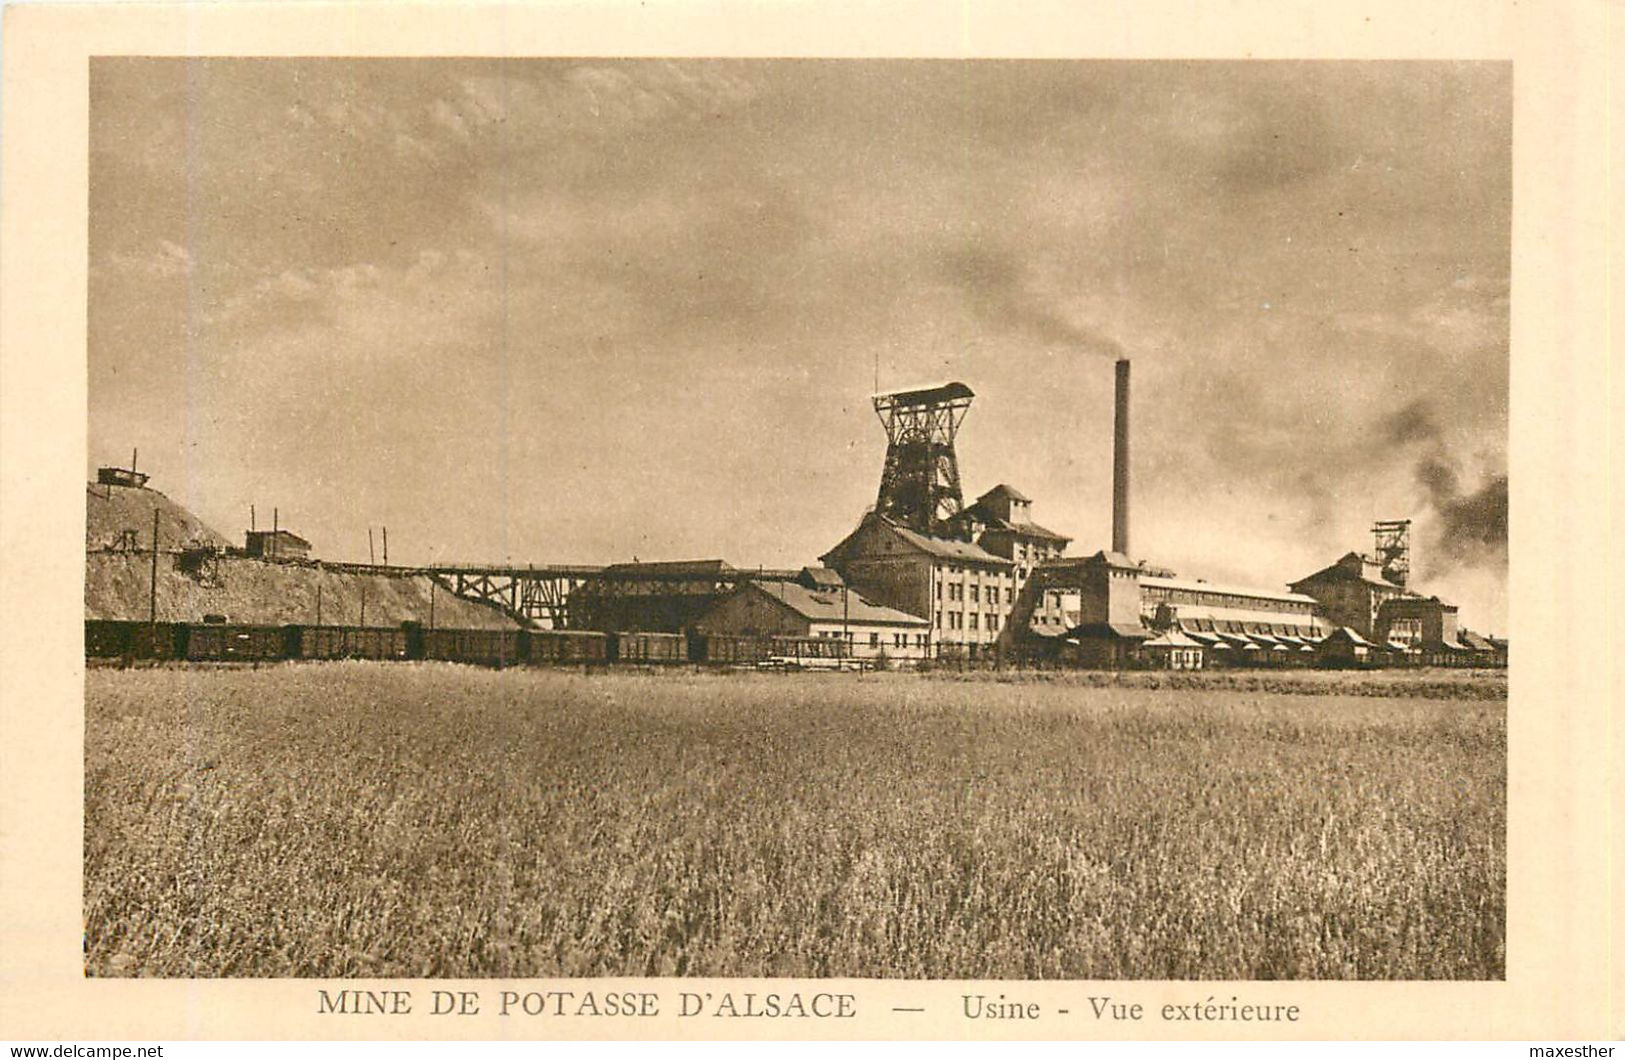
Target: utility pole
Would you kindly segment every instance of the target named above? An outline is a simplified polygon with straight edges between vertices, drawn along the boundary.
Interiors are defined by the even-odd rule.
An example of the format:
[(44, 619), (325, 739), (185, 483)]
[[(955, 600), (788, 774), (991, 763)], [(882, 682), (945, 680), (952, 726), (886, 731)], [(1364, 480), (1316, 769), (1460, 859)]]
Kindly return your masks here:
[(435, 628), (435, 610), (437, 582), (437, 578), (432, 574), (430, 575), (431, 587), (431, 593), (429, 619), (429, 628), (432, 632)]
[(376, 566), (376, 555), (374, 549), (374, 538), (373, 529), (369, 526), (368, 530), (369, 546), (369, 564)]
[(387, 526), (382, 526), (382, 538), (383, 560), (385, 566), (389, 566)]
[(155, 654), (157, 641), (156, 624), (157, 620), (156, 599), (158, 568), (159, 527), (159, 510), (155, 507), (153, 515), (152, 551), (150, 590), (149, 599), (149, 619)]
[(278, 541), (279, 531), (279, 508), (274, 506), (273, 511), (273, 532), (271, 540), (272, 544), (272, 558), (276, 558), (279, 551)]
[(322, 585), (318, 582), (316, 600), (316, 626), (322, 625)]
[(843, 578), (843, 615), (842, 630), (843, 652), (849, 657), (853, 655), (851, 636), (849, 625), (849, 587)]

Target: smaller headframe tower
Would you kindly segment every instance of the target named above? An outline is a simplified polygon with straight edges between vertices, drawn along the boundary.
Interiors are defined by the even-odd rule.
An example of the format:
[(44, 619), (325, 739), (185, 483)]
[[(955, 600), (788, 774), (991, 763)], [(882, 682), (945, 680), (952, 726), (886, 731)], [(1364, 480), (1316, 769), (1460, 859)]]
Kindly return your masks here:
[(872, 404), (888, 435), (888, 448), (875, 511), (922, 534), (941, 537), (956, 536), (955, 520), (964, 507), (954, 445), (956, 433), (975, 395), (968, 386), (957, 381), (939, 385), (875, 394)]
[(1376, 555), (1380, 563), (1383, 576), (1392, 584), (1402, 587), (1406, 586), (1410, 570), (1410, 533), (1411, 519), (1378, 521), (1373, 524)]

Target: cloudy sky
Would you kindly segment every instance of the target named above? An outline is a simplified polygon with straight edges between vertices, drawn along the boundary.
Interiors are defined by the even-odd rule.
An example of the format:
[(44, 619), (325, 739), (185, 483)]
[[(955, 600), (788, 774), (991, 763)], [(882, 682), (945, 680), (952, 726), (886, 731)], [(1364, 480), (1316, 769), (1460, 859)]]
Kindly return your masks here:
[(1112, 356), (1135, 360), (1135, 553), (1189, 575), (1278, 586), (1368, 544), (1371, 519), (1413, 517), (1421, 587), (1458, 602), (1470, 627), (1505, 630), (1511, 75), (1508, 64), (846, 61), (93, 60), (91, 97), (90, 462), (124, 463), (135, 445), (156, 486), (232, 535), (273, 507), (326, 558), (366, 558), (368, 526), (389, 526), (393, 562), (511, 559), (534, 562), (721, 557), (740, 565), (799, 566), (834, 545), (875, 499), (885, 440), (867, 400), (878, 369), (882, 387), (959, 378), (978, 392), (958, 446), (967, 500), (1003, 480), (1035, 498), (1035, 517), (1089, 553), (1109, 543)]

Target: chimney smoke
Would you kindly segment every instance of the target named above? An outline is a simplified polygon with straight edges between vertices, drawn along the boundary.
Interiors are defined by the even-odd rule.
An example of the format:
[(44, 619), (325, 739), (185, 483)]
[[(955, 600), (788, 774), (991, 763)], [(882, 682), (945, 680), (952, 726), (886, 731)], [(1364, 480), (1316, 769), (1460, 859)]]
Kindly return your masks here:
[(1116, 390), (1114, 454), (1112, 550), (1125, 556), (1129, 554), (1129, 521), (1130, 459), (1129, 436), (1130, 362), (1126, 357), (1116, 360)]

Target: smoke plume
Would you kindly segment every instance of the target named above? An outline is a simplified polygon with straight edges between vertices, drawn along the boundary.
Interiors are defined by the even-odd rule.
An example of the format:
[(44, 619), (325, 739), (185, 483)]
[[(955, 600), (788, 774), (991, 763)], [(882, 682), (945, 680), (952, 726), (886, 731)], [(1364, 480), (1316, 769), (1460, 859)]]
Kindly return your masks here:
[(1443, 575), (1459, 567), (1504, 566), (1507, 561), (1508, 515), (1508, 476), (1504, 473), (1490, 477), (1472, 490), (1464, 489), (1457, 463), (1446, 442), (1444, 430), (1432, 404), (1420, 398), (1392, 413), (1379, 425), (1378, 435), (1385, 444), (1414, 448), (1418, 453), (1414, 469), (1415, 481), (1422, 487), (1432, 518), (1425, 522), (1432, 525), (1425, 554), (1430, 575)]
[(1438, 444), (1442, 433), (1432, 404), (1426, 398), (1418, 398), (1394, 412), (1383, 421), (1379, 434), (1386, 444), (1404, 444), (1414, 442), (1425, 442)]
[(1063, 346), (1114, 358), (1123, 356), (1123, 349), (1117, 341), (1094, 330), (1074, 323), (1062, 317), (1028, 286), (1025, 269), (1020, 259), (1012, 254), (980, 246), (968, 246), (949, 254), (944, 261), (944, 275), (964, 293), (976, 314), (988, 324), (1048, 346)]
[(1416, 470), (1418, 482), (1424, 487), (1436, 517), (1432, 547), (1428, 553), (1436, 570), (1442, 573), (1460, 566), (1481, 566), (1491, 563), (1505, 564), (1507, 557), (1508, 517), (1508, 477), (1504, 474), (1492, 477), (1472, 492), (1463, 492), (1458, 475), (1453, 466), (1434, 456), (1423, 457)]

